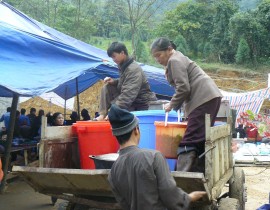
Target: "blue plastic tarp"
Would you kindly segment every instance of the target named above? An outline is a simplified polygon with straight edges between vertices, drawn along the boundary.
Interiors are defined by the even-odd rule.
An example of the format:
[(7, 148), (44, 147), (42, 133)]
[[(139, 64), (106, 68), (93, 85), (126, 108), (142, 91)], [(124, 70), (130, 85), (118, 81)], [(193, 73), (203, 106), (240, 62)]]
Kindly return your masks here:
[[(90, 87), (99, 80), (109, 76), (115, 78), (119, 77), (117, 66), (112, 61), (103, 50), (97, 48), (66, 35), (34, 20), (2, 1), (0, 3), (0, 70), (0, 96), (5, 97), (12, 97), (14, 93), (24, 96), (38, 96), (45, 92), (53, 91), (63, 98), (68, 99), (76, 95), (76, 77), (78, 82), (78, 89), (79, 93)], [(172, 96), (173, 92), (173, 88), (169, 86), (164, 76), (164, 71), (158, 68), (142, 64), (142, 67), (146, 74), (150, 84), (151, 90), (159, 95)]]

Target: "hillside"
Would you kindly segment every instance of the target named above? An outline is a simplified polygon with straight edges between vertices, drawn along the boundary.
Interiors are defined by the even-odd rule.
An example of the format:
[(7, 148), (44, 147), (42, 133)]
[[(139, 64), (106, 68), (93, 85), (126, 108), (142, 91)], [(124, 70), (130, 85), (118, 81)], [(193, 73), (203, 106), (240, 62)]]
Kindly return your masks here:
[[(267, 87), (267, 74), (252, 72), (243, 71), (235, 70), (218, 69), (214, 71), (213, 70), (205, 69), (206, 73), (212, 78), (213, 78), (219, 88), (225, 91), (234, 92), (241, 92), (252, 91), (262, 89)], [(100, 81), (90, 88), (79, 94), (80, 110), (84, 108), (88, 110), (90, 114), (91, 118), (93, 118), (95, 112), (98, 111), (99, 103), (100, 91), (104, 81)], [(20, 108), (26, 108), (28, 113), (31, 107), (35, 107), (37, 110), (44, 109), (45, 113), (49, 112), (54, 112), (58, 111), (64, 113), (63, 108), (55, 105), (50, 104), (46, 101), (39, 97), (37, 97), (29, 100), (20, 104)], [(264, 112), (264, 109), (270, 109), (270, 100), (265, 100), (260, 112)], [(74, 110), (77, 111), (77, 101), (75, 97), (74, 106)], [(66, 119), (69, 119), (70, 110), (67, 110), (67, 115)]]
[[(213, 78), (219, 88), (226, 91), (233, 92), (243, 92), (257, 90), (262, 89), (267, 87), (267, 74), (234, 70), (229, 70), (219, 69), (215, 71), (205, 69), (206, 73), (212, 78)], [(91, 116), (94, 116), (94, 112), (98, 110), (100, 90), (103, 84), (102, 80), (90, 88), (85, 91), (79, 95), (80, 101), (80, 105), (81, 109), (85, 108), (89, 110)], [(270, 109), (270, 101), (266, 99), (261, 109), (262, 113), (266, 108)], [(77, 104), (76, 99), (74, 104)], [(75, 111), (78, 108), (74, 107)]]

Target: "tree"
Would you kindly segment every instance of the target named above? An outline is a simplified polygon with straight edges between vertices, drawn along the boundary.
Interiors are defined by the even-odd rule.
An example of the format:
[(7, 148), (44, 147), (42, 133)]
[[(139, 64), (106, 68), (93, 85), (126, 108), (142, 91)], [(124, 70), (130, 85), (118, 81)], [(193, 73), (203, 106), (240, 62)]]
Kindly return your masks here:
[(134, 57), (136, 60), (136, 51), (138, 40), (140, 39), (139, 34), (139, 32), (143, 26), (150, 27), (151, 27), (152, 24), (151, 20), (154, 16), (155, 13), (160, 10), (163, 5), (167, 4), (170, 0), (126, 0), (126, 2), (128, 6), (128, 16), (131, 32), (131, 37), (133, 52)]
[(234, 61), (234, 59), (235, 49), (230, 45), (229, 26), (229, 22), (231, 17), (238, 11), (238, 7), (236, 3), (236, 2), (229, 0), (217, 0), (214, 4), (215, 16), (214, 14), (213, 20), (214, 24), (213, 25), (213, 31), (210, 36), (210, 42), (212, 46), (213, 52), (213, 54), (217, 55), (217, 59), (220, 61), (226, 62), (230, 62)]
[(145, 44), (144, 46), (143, 42), (139, 41), (137, 44), (137, 48), (135, 49), (137, 49), (136, 54), (137, 61), (145, 63), (146, 61), (147, 63), (148, 57), (148, 53), (147, 55)]
[(193, 1), (190, 1), (179, 4), (174, 10), (167, 12), (159, 27), (157, 28), (156, 33), (162, 36), (167, 36), (174, 41), (178, 35), (182, 35), (185, 39), (188, 45), (190, 50), (196, 55), (198, 51), (198, 45), (207, 42), (209, 38), (209, 34), (213, 31), (213, 23), (212, 19), (213, 9), (212, 5), (204, 3), (198, 3)]
[(258, 6), (256, 10), (255, 11), (256, 16), (258, 19), (258, 20), (263, 27), (265, 29), (263, 34), (261, 34), (260, 38), (261, 42), (260, 53), (260, 57), (267, 58), (269, 59), (270, 55), (270, 41), (269, 37), (270, 31), (270, 0), (263, 0)]
[(181, 35), (179, 35), (175, 38), (174, 42), (176, 45), (177, 46), (177, 50), (181, 51), (183, 54), (187, 54), (188, 50), (188, 46), (184, 37), (180, 34)]
[(237, 64), (241, 64), (248, 63), (250, 60), (250, 49), (247, 42), (244, 38), (241, 38), (239, 43), (238, 45), (236, 57), (236, 62)]
[[(261, 24), (259, 20), (256, 16), (254, 12), (241, 12), (236, 14), (231, 18), (229, 26), (231, 41), (232, 45), (237, 45), (239, 41), (239, 37), (243, 37), (247, 42), (251, 51), (251, 55), (254, 63), (256, 66), (258, 62), (258, 57), (261, 53), (261, 49), (264, 44), (264, 41), (260, 39), (267, 33), (265, 27)], [(269, 39), (269, 34), (268, 37)]]
[(210, 42), (206, 42), (203, 49), (203, 57), (204, 59), (208, 59), (210, 54), (211, 54), (211, 46)]

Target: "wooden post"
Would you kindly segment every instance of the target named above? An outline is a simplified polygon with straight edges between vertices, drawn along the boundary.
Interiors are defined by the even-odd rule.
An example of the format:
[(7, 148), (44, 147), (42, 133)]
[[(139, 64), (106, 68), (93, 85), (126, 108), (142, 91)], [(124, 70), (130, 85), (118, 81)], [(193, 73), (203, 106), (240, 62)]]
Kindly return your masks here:
[[(214, 183), (213, 182), (213, 162), (213, 152), (211, 148), (212, 146), (211, 138), (210, 133), (211, 135), (210, 130), (211, 126), (210, 121), (210, 116), (211, 115), (207, 114), (205, 116), (205, 140), (206, 138), (205, 147), (205, 151), (210, 150), (205, 156), (205, 177), (207, 181), (208, 188), (211, 189), (212, 189)], [(211, 195), (212, 197), (212, 192)], [(210, 199), (212, 199), (211, 197)]]
[(67, 98), (66, 100), (67, 96), (67, 85), (65, 88), (65, 97), (64, 101), (65, 99), (64, 108), (64, 120), (66, 120), (66, 104)]
[(5, 152), (3, 162), (3, 168), (4, 176), (0, 186), (0, 193), (2, 193), (4, 192), (7, 178), (8, 169), (10, 157), (10, 153), (12, 144), (14, 128), (16, 116), (16, 112), (18, 103), (19, 95), (14, 93), (12, 103), (10, 116), (9, 127), (7, 135), (7, 141), (5, 145)]
[(77, 102), (78, 118), (80, 121), (80, 111), (79, 98), (78, 82), (78, 78), (76, 78), (76, 88)]
[(43, 167), (44, 165), (44, 139), (46, 138), (47, 128), (47, 117), (43, 116), (42, 115), (41, 128), (41, 139), (38, 146), (39, 150), (38, 148), (39, 154), (39, 167)]

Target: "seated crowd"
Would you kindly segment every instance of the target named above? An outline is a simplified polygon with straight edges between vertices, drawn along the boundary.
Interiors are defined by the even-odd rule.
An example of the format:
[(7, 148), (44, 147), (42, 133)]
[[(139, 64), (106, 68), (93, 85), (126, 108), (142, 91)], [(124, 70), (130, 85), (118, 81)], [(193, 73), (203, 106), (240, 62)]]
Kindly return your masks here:
[[(19, 112), (19, 110), (16, 111), (16, 116), (13, 135), (14, 138), (20, 138), (31, 139), (40, 137), (42, 120), (42, 116), (45, 116), (45, 113), (43, 109), (39, 109), (38, 115), (36, 115), (36, 110), (37, 109), (33, 108), (30, 109), (30, 113), (26, 115), (26, 109), (22, 108)], [(50, 126), (54, 126), (71, 125), (80, 119), (79, 118), (77, 111), (73, 111), (69, 118), (72, 120), (65, 120), (63, 114), (59, 112), (54, 112), (56, 113), (49, 112), (46, 114), (47, 120), (47, 125)], [(8, 132), (9, 128), (10, 115), (11, 111), (11, 107), (8, 107), (6, 113), (2, 115), (1, 119), (0, 117), (0, 122), (4, 122), (4, 126), (0, 131), (0, 137)], [(83, 108), (81, 112), (82, 120), (85, 121), (91, 120), (88, 110), (84, 109)], [(98, 112), (96, 112), (94, 117), (98, 116)]]

